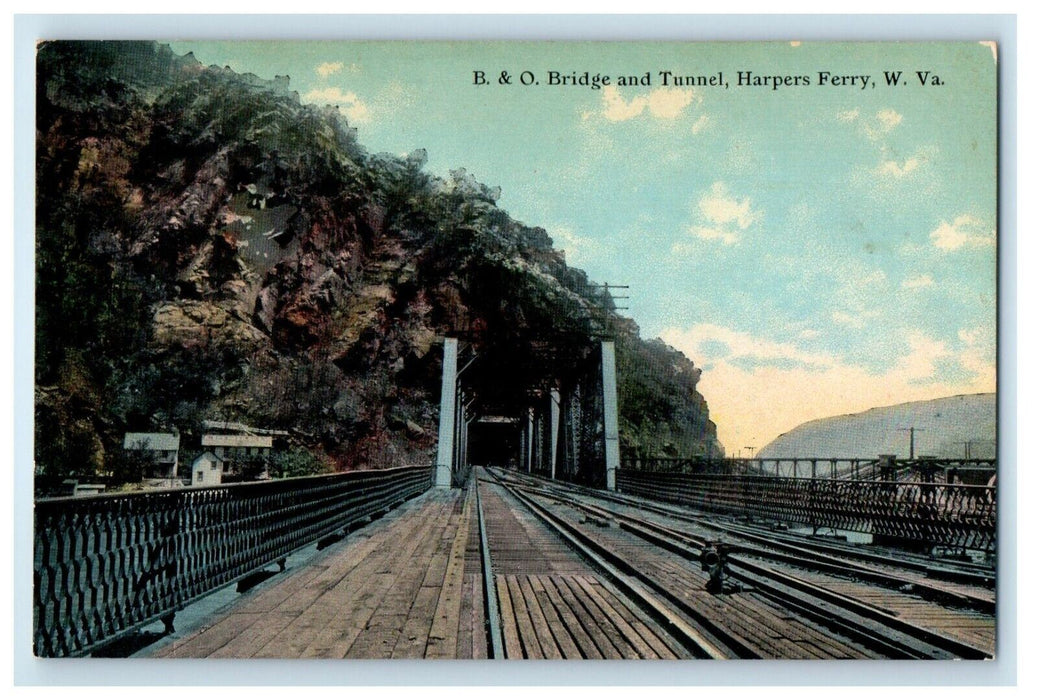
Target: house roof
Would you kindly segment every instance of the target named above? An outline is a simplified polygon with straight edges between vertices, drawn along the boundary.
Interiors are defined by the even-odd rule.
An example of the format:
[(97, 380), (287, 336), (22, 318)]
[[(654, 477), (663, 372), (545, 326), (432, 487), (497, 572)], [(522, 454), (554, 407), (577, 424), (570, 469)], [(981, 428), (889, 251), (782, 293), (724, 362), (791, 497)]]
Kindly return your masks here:
[(269, 436), (243, 435), (206, 434), (202, 436), (202, 447), (248, 447), (271, 448), (273, 443), (273, 438)]
[(203, 423), (204, 428), (216, 431), (259, 435), (285, 436), (289, 435), (288, 431), (262, 428), (255, 427), (246, 425), (239, 422), (208, 420), (204, 420)]
[(205, 451), (194, 458), (192, 462), (192, 468), (200, 462), (200, 461), (205, 460), (209, 462), (221, 462), (223, 461), (212, 452), (210, 451)]
[(159, 450), (163, 451), (172, 450), (179, 450), (180, 436), (176, 434), (166, 433), (126, 433), (124, 438), (123, 449), (130, 449)]

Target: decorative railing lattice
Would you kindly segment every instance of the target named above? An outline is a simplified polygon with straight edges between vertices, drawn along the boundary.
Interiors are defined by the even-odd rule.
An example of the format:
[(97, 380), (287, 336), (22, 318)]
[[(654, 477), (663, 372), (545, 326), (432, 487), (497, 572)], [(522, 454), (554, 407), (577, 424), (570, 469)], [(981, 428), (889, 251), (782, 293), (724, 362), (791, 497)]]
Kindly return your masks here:
[(328, 535), (390, 509), (430, 488), (433, 468), (422, 466), (200, 488), (40, 500), (35, 503), (34, 559), (34, 652), (41, 657), (81, 656), (127, 632), (160, 619), (168, 619), (189, 602), (263, 568)]
[(926, 482), (865, 481), (732, 475), (651, 473), (620, 469), (617, 483), (619, 491), (715, 512), (740, 513), (792, 523), (860, 532), (942, 546), (994, 551), (996, 542), (996, 487)]

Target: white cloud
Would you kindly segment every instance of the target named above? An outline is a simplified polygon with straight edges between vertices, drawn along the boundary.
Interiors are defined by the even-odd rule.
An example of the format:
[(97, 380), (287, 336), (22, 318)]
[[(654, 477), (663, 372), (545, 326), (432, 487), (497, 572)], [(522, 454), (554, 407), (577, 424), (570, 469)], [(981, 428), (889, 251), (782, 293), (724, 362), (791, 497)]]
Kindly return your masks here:
[(921, 275), (903, 280), (901, 284), (902, 289), (916, 290), (934, 286), (935, 282), (931, 275), (927, 274), (921, 274)]
[(937, 359), (948, 357), (950, 353), (944, 343), (933, 339), (917, 331), (908, 334), (907, 340), (910, 348), (909, 353), (899, 358), (893, 370), (903, 381), (914, 382), (934, 377)]
[(684, 258), (696, 255), (699, 252), (696, 247), (689, 243), (680, 241), (673, 244), (670, 251), (672, 256)]
[(858, 108), (836, 112), (836, 117), (838, 121), (845, 123), (860, 122), (862, 130), (869, 139), (874, 141), (878, 140), (892, 131), (903, 121), (903, 115), (894, 110), (889, 108), (881, 110), (871, 117), (862, 117)]
[(980, 247), (993, 246), (996, 238), (995, 231), (985, 226), (981, 220), (969, 215), (963, 215), (958, 217), (951, 223), (942, 220), (936, 229), (930, 233), (930, 239), (935, 247), (943, 251), (953, 251), (965, 247), (975, 248)]
[(603, 89), (602, 95), (603, 105), (603, 114), (609, 121), (625, 121), (640, 115), (645, 109), (647, 102), (645, 97), (637, 97), (627, 102), (620, 96), (619, 91), (615, 86), (608, 86)]
[(698, 222), (688, 229), (691, 234), (703, 240), (719, 240), (725, 244), (730, 245), (740, 240), (742, 233), (762, 217), (761, 213), (752, 209), (752, 204), (748, 197), (741, 200), (730, 194), (727, 185), (719, 181), (713, 184), (709, 191), (703, 194), (697, 203), (698, 215)]
[(880, 164), (874, 171), (876, 175), (883, 177), (903, 178), (915, 171), (922, 165), (923, 160), (919, 154), (908, 158), (901, 162), (894, 160), (884, 160)]
[[(646, 112), (659, 119), (672, 120), (680, 116), (689, 105), (700, 100), (692, 89), (666, 88), (659, 88), (651, 91), (644, 95), (635, 96), (629, 101), (625, 100), (616, 86), (606, 86), (602, 91), (602, 115), (609, 121), (626, 121), (639, 116)], [(590, 119), (591, 113), (583, 112), (582, 119)]]
[(572, 263), (581, 257), (593, 243), (592, 239), (578, 235), (570, 226), (557, 226), (550, 229), (550, 234), (554, 241), (557, 247), (565, 251), (567, 262)]
[(833, 321), (840, 325), (856, 328), (860, 328), (864, 327), (864, 321), (858, 317), (841, 311), (837, 311), (832, 313), (831, 317)]
[(650, 113), (657, 118), (666, 119), (676, 119), (684, 109), (692, 103), (695, 98), (693, 91), (674, 88), (661, 88), (651, 91), (648, 95), (647, 102)]
[(839, 325), (856, 329), (860, 329), (864, 328), (869, 320), (880, 317), (880, 311), (874, 310), (866, 310), (850, 313), (843, 311), (834, 311), (831, 315), (831, 319)]
[(965, 345), (970, 346), (977, 345), (982, 337), (982, 332), (980, 328), (968, 329), (963, 328), (958, 331), (958, 337)]
[(734, 231), (715, 227), (701, 226), (693, 226), (688, 229), (691, 234), (703, 240), (718, 240), (722, 242), (726, 245), (732, 245), (740, 240), (740, 236)]
[(348, 121), (352, 124), (363, 124), (371, 121), (371, 111), (368, 105), (363, 101), (352, 91), (345, 92), (339, 87), (328, 87), (320, 89), (314, 89), (305, 94), (301, 99), (306, 102), (337, 105), (346, 116)]
[(996, 375), (994, 359), (996, 351), (996, 334), (993, 325), (987, 328), (982, 327), (966, 328), (958, 330), (958, 337), (963, 346), (959, 359), (961, 365), (966, 371), (983, 378), (993, 386), (995, 385)]
[(839, 275), (843, 280), (842, 284), (832, 292), (832, 297), (837, 309), (831, 313), (830, 317), (833, 322), (841, 326), (856, 329), (865, 328), (869, 322), (881, 316), (881, 310), (887, 302), (889, 283), (886, 275), (881, 269), (871, 269), (858, 263), (845, 263)]
[(729, 194), (727, 186), (722, 182), (718, 181), (713, 184), (709, 193), (701, 198), (699, 202), (699, 208), (706, 219), (716, 224), (736, 223), (740, 229), (744, 230), (760, 218), (760, 214), (751, 209), (751, 203), (748, 197), (739, 200)]
[(695, 135), (699, 134), (702, 131), (710, 124), (710, 117), (704, 114), (699, 117), (693, 124), (691, 128), (692, 133)]
[(343, 70), (344, 66), (343, 62), (326, 62), (319, 65), (315, 68), (316, 73), (323, 78), (326, 78)]
[[(780, 343), (713, 324), (698, 324), (687, 329), (667, 328), (660, 334), (663, 340), (682, 351), (699, 366), (707, 366), (698, 387), (709, 403), (711, 418), (718, 426), (719, 439), (726, 445), (764, 445), (781, 433), (809, 420), (861, 411), (873, 407), (967, 393), (994, 391), (994, 363), (992, 357), (967, 346), (965, 351), (954, 352), (946, 344), (917, 331), (907, 333), (908, 350), (879, 375), (828, 353), (811, 353), (792, 343)], [(955, 382), (935, 380), (934, 373), (939, 361), (957, 360), (973, 377)], [(983, 336), (980, 330), (964, 330), (966, 337)]]
[(877, 140), (889, 133), (902, 122), (904, 116), (892, 109), (885, 109), (876, 113), (874, 117), (864, 122), (863, 127), (868, 137), (873, 140)]

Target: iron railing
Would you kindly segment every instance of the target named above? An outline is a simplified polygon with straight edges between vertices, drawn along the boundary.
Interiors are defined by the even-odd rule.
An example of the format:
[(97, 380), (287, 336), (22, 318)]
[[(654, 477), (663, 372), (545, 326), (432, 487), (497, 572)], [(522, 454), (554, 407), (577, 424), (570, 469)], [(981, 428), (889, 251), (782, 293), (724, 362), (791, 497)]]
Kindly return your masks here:
[(815, 527), (840, 529), (941, 546), (993, 551), (996, 543), (996, 487), (945, 483), (795, 478), (739, 475), (651, 473), (620, 469), (617, 473), (617, 488), (624, 492), (716, 512), (739, 513)]
[(877, 479), (890, 480), (898, 476), (915, 476), (921, 481), (964, 481), (983, 484), (996, 473), (996, 459), (918, 458), (913, 459), (829, 457), (766, 458), (648, 457), (625, 455), (622, 465), (635, 471), (662, 473), (701, 474), (738, 474), (750, 476), (767, 476), (801, 478), (823, 478), (861, 480)]
[(34, 560), (34, 651), (39, 657), (83, 656), (118, 637), (157, 620), (172, 621), (172, 615), (193, 600), (277, 562), (283, 562), (288, 555), (328, 535), (390, 509), (427, 490), (432, 484), (432, 468), (422, 466), (210, 487), (40, 500), (35, 503)]

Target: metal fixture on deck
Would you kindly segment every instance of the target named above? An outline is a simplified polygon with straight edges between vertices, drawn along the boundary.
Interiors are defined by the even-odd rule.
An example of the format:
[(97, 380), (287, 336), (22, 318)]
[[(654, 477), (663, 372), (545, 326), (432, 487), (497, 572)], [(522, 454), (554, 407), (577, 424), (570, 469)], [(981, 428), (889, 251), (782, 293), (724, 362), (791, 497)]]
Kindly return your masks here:
[(700, 558), (702, 570), (708, 573), (709, 579), (706, 585), (706, 590), (711, 593), (716, 594), (722, 593), (723, 589), (728, 557), (731, 547), (720, 541), (711, 541), (706, 544), (701, 553)]

